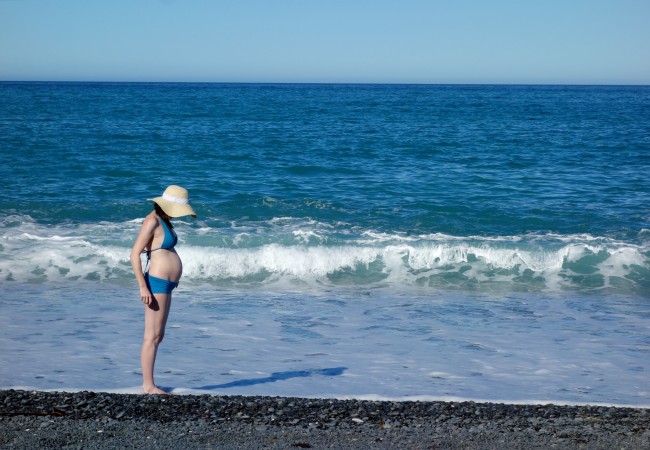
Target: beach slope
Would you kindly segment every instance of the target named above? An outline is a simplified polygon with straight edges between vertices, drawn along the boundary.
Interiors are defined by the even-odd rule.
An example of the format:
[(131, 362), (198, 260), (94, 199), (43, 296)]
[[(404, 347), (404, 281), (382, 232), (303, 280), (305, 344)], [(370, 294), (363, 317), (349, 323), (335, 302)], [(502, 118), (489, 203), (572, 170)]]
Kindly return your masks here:
[(405, 448), (438, 449), (556, 448), (571, 449), (633, 449), (650, 448), (650, 409), (595, 406), (521, 405), (466, 402), (403, 402), (267, 397), (221, 396), (150, 396), (93, 392), (53, 392), (0, 390), (0, 448), (182, 448), (186, 449), (213, 448)]

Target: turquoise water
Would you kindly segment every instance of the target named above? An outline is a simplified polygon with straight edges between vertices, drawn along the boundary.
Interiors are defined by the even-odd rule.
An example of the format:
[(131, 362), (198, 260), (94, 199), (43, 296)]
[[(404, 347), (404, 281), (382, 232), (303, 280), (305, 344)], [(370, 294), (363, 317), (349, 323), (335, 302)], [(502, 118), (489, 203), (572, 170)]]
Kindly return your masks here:
[[(26, 333), (48, 322), (33, 322), (19, 299), (27, 297), (73, 316), (88, 307), (88, 292), (98, 291), (130, 311), (135, 292), (128, 254), (142, 219), (152, 206), (144, 199), (159, 195), (169, 183), (188, 187), (198, 218), (176, 221), (185, 273), (178, 294), (177, 328), (202, 331), (203, 335), (247, 335), (251, 327), (233, 319), (244, 314), (269, 335), (268, 349), (295, 338), (283, 351), (329, 355), (312, 373), (342, 373), (334, 383), (319, 375), (269, 383), (241, 384), (244, 394), (263, 386), (278, 395), (458, 396), (484, 399), (496, 394), (513, 401), (535, 398), (575, 402), (650, 403), (647, 382), (650, 316), (650, 95), (649, 87), (360, 85), (0, 83), (0, 175), (4, 194), (0, 198), (0, 304), (7, 328), (0, 357), (5, 368), (22, 362), (24, 377), (4, 368), (0, 373), (0, 386), (85, 387), (70, 378), (72, 366), (95, 388), (120, 388), (138, 384), (137, 360), (99, 345), (93, 353), (108, 352), (118, 372), (87, 373), (65, 357), (67, 369), (55, 368), (36, 378), (44, 359), (29, 349), (48, 344)], [(285, 357), (268, 350), (281, 367), (259, 362), (259, 355), (233, 342), (232, 372), (191, 364), (169, 382), (179, 388), (233, 385), (243, 365), (265, 373), (304, 373), (299, 357)], [(364, 351), (338, 343), (342, 353), (322, 350), (338, 337), (370, 340), (370, 349), (392, 348), (384, 360), (389, 368), (375, 372), (371, 361), (355, 368), (351, 361)], [(518, 360), (522, 385), (513, 390), (489, 370), (460, 365), (453, 354), (475, 359), (485, 352), (495, 373), (507, 373)], [(539, 370), (557, 370), (562, 379), (591, 377), (608, 387), (599, 390), (558, 386)], [(356, 373), (361, 380), (372, 372), (412, 378), (412, 388), (378, 374), (374, 390), (340, 377)], [(97, 316), (101, 329), (120, 334), (122, 349), (138, 338)], [(584, 374), (569, 367), (576, 359), (610, 365)], [(470, 344), (453, 336), (467, 333), (468, 314), (475, 321)], [(305, 323), (333, 328), (334, 333), (309, 334)], [(511, 338), (495, 342), (490, 330), (495, 323)], [(420, 345), (423, 350), (407, 365), (401, 354)], [(202, 323), (205, 316), (219, 317), (224, 307), (228, 322)], [(200, 359), (206, 353), (192, 347), (191, 332), (183, 346)], [(341, 328), (349, 314), (361, 318), (357, 327)], [(565, 344), (542, 338), (553, 333), (566, 334)], [(79, 342), (61, 337), (60, 345), (74, 348)], [(323, 320), (331, 306), (339, 319)], [(515, 350), (529, 338), (539, 344)], [(395, 320), (387, 327), (383, 307)], [(406, 375), (400, 366), (418, 367)], [(442, 366), (432, 364), (435, 351)], [(606, 348), (620, 349), (609, 357)]]

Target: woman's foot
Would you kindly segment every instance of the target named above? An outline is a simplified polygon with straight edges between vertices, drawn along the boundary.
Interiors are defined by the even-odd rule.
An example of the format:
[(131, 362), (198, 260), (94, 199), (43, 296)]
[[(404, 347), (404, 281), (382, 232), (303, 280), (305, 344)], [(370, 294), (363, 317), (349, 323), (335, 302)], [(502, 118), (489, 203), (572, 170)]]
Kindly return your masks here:
[(143, 386), (143, 392), (144, 394), (165, 395), (169, 395), (169, 393), (161, 389), (154, 385), (149, 387)]

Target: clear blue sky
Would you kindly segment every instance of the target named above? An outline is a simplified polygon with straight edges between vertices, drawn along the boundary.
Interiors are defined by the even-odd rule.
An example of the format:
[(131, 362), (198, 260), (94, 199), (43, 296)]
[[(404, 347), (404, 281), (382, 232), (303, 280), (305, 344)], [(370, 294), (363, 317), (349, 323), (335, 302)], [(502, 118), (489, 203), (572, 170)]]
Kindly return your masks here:
[(0, 80), (279, 82), (458, 83), (650, 84), (650, 0), (138, 0), (0, 0)]

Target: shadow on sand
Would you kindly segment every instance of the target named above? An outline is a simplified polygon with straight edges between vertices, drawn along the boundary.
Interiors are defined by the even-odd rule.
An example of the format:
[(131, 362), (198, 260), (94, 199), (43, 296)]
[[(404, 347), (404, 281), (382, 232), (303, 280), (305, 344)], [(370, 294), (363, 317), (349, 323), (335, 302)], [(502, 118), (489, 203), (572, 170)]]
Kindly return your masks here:
[(215, 385), (202, 386), (194, 388), (200, 390), (210, 390), (223, 389), (235, 387), (249, 386), (287, 380), (292, 378), (309, 377), (316, 375), (327, 376), (340, 376), (348, 368), (344, 367), (334, 367), (336, 368), (315, 369), (311, 370), (278, 372), (274, 373), (267, 377), (260, 378), (239, 380), (223, 384)]

